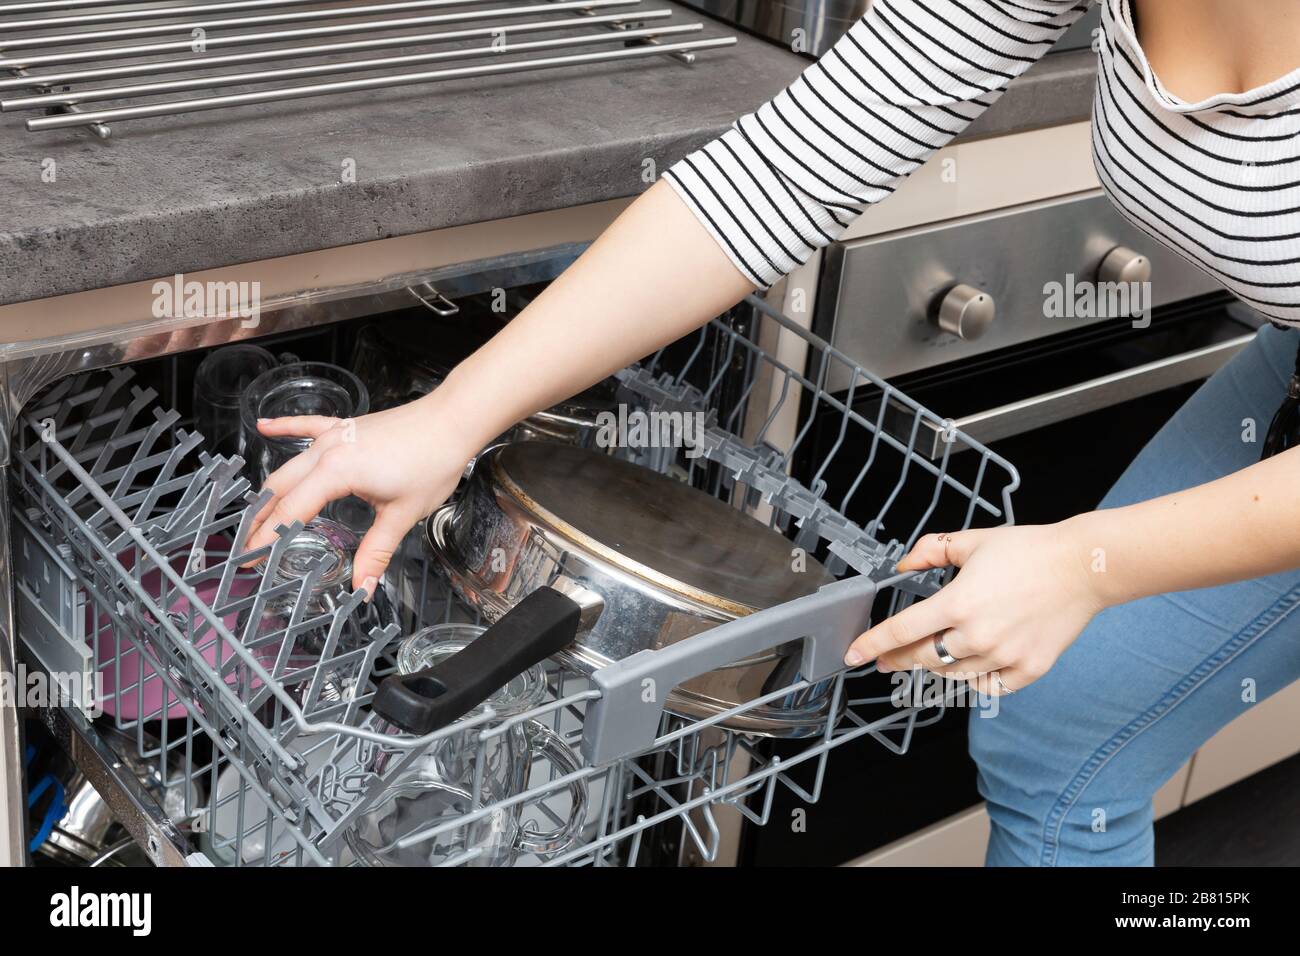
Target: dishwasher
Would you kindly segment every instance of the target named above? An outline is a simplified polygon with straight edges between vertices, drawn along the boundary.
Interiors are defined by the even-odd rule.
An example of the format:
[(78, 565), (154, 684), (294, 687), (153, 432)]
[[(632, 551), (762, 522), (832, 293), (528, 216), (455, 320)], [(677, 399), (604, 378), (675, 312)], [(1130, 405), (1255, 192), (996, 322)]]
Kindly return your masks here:
[[(894, 563), (919, 536), (958, 515), (961, 527), (1012, 523), (1015, 467), (856, 363), (758, 296), (614, 376), (608, 386), (619, 415), (690, 416), (701, 424), (690, 447), (646, 444), (598, 451), (721, 503), (733, 514), (783, 537), (792, 565), (811, 561), (827, 575), (811, 592), (584, 670), (557, 653), (519, 679), (529, 686), (432, 730), (404, 729), (376, 706), (410, 636), (434, 625), (473, 638), (500, 614), (466, 599), (429, 553), (425, 524), (414, 528), (371, 602), (345, 591), (326, 607), (309, 606), (310, 585), (338, 569), (317, 554), (290, 583), (268, 573), (302, 527), (280, 527), (276, 544), (249, 553), (244, 542), (263, 495), (244, 460), (198, 429), (189, 392), (199, 362), (214, 350), (254, 342), (280, 358), (352, 366), (370, 329), (397, 320), (418, 329), (477, 328), (508, 320), (581, 252), (567, 246), (264, 303), (260, 318), (154, 319), (109, 342), (104, 336), (8, 351), (3, 369), (14, 413), (0, 501), (11, 573), (1, 582), (15, 667), (56, 677), (67, 691), (55, 705), (24, 710), (29, 739), (41, 734), (125, 836), (121, 845), (148, 865), (363, 866), (415, 860), (453, 866), (676, 865), (717, 861), (729, 824), (792, 825), (772, 817), (778, 788), (811, 805), (821, 796), (827, 762), (840, 747), (868, 738), (898, 756), (947, 703), (908, 693), (909, 674), (891, 694), (842, 666), (847, 644), (869, 624), (938, 589), (947, 572), (896, 573)], [(783, 662), (740, 702), (710, 710), (680, 705), (691, 681), (785, 647)], [(370, 833), (413, 774), (437, 765), (440, 801), (397, 835)], [(256, 623), (273, 601), (285, 610), (279, 639), (315, 626), (325, 638), (315, 658), (296, 668), (258, 644)], [(598, 585), (563, 561), (542, 562), (527, 581), (575, 594)], [(22, 840), (34, 853), (69, 837), (57, 820), (28, 820)], [(765, 715), (813, 698), (818, 708), (794, 730), (766, 730)], [(501, 448), (578, 439), (524, 423)], [(937, 429), (961, 455), (930, 455), (921, 445)], [(807, 455), (813, 421), (822, 437), (833, 420), (834, 440)], [(825, 475), (847, 470), (857, 477), (831, 497)], [(47, 783), (29, 763), (24, 786), (33, 797)]]

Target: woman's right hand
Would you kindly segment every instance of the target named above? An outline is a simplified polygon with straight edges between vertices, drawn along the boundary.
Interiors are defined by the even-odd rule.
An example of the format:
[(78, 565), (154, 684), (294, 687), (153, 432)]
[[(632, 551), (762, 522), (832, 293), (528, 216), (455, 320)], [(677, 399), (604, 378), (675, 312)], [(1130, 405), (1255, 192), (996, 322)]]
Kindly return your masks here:
[(440, 414), (435, 393), (408, 404), (351, 420), (309, 416), (261, 420), (257, 429), (265, 436), (301, 436), (313, 439), (311, 446), (271, 474), (263, 484), (275, 494), (256, 516), (247, 544), (251, 550), (274, 542), (276, 526), (313, 520), (329, 502), (352, 494), (366, 501), (376, 510), (373, 525), (363, 537), (354, 560), (353, 589), (364, 588), (370, 596), (410, 527), (442, 504), (456, 487), (466, 464), (482, 445), (459, 429), (452, 415)]

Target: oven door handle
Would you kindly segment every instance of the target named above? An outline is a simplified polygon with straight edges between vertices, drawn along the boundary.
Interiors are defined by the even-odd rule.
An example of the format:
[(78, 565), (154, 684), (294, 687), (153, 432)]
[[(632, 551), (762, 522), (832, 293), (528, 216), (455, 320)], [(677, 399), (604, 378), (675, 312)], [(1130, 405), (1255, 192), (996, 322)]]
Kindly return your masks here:
[[(966, 448), (962, 435), (986, 444), (1070, 419), (1211, 375), (1253, 339), (1256, 332), (1252, 331), (1222, 342), (958, 418), (944, 421), (923, 420), (917, 434), (918, 451), (933, 460), (941, 458), (947, 445), (953, 444), (952, 453)], [(895, 436), (908, 440), (915, 416), (913, 411), (898, 406), (897, 421), (907, 427), (907, 433)]]

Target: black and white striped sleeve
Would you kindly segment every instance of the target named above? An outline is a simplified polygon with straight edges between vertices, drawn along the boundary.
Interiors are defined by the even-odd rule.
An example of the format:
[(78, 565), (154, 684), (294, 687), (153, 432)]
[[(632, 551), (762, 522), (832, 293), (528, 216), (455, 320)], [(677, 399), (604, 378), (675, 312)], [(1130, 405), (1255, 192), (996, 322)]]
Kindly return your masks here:
[(1088, 7), (1084, 0), (875, 0), (869, 10), (825, 55), (775, 98), (738, 120), (725, 134), (666, 170), (666, 178), (740, 270), (759, 287), (769, 286), (831, 241), (868, 206), (888, 196), (903, 179), (989, 107), (1008, 84), (1041, 56)]

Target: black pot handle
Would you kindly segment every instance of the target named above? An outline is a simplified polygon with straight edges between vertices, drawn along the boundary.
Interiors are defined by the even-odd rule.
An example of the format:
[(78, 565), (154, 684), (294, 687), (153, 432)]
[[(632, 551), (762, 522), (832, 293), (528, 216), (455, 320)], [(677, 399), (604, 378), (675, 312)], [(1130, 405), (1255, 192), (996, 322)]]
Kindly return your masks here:
[(580, 604), (551, 587), (542, 587), (530, 594), (463, 649), (431, 667), (408, 675), (392, 675), (382, 680), (371, 705), (376, 714), (405, 731), (421, 736), (443, 728), (479, 705), (516, 676), (570, 644), (577, 636), (581, 612)]

